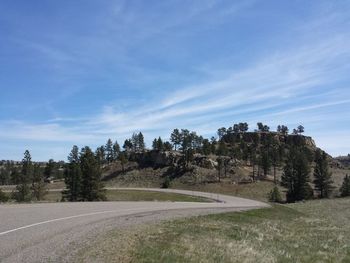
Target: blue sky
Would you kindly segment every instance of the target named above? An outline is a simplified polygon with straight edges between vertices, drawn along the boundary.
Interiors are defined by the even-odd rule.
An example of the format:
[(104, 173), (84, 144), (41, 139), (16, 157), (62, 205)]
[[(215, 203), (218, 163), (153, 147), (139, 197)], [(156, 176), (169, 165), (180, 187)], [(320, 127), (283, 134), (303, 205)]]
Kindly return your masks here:
[(30, 150), (34, 160), (65, 159), (73, 144), (96, 146), (103, 144), (109, 137), (121, 143), (135, 131), (143, 131), (149, 147), (152, 139), (159, 135), (166, 139), (174, 128), (188, 128), (210, 138), (220, 126), (228, 127), (237, 122), (247, 121), (253, 130), (257, 121), (265, 122), (274, 130), (278, 124), (288, 125), (291, 129), (302, 123), (305, 127), (307, 135), (313, 136), (317, 144), (332, 155), (346, 154), (350, 152), (350, 29), (350, 1), (226, 1), (214, 0), (124, 1), (100, 0), (50, 1), (2, 0), (0, 7), (0, 159), (21, 159), (26, 148)]

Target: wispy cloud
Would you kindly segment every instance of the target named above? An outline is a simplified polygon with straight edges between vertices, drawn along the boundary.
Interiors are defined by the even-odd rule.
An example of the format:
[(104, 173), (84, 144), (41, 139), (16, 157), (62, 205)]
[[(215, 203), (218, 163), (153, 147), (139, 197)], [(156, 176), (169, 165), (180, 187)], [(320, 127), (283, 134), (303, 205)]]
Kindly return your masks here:
[[(348, 14), (341, 10), (321, 7), (305, 20), (286, 24), (282, 37), (273, 31), (269, 34), (273, 48), (268, 46), (270, 42), (260, 43), (247, 47), (248, 52), (240, 54), (246, 42), (240, 43), (250, 29), (249, 34), (258, 34), (260, 29), (268, 32), (275, 25), (256, 25), (255, 16), (260, 13), (254, 8), (258, 1), (231, 2), (210, 0), (193, 2), (175, 0), (140, 6), (130, 1), (108, 2), (105, 7), (92, 13), (89, 30), (59, 30), (55, 32), (47, 31), (34, 37), (20, 35), (13, 39), (40, 62), (36, 66), (50, 76), (45, 84), (48, 89), (57, 90), (56, 94), (44, 99), (36, 109), (49, 112), (48, 117), (11, 122), (4, 118), (0, 125), (0, 140), (16, 140), (57, 143), (61, 146), (75, 143), (96, 145), (102, 143), (109, 137), (121, 140), (140, 130), (146, 133), (149, 140), (158, 135), (167, 136), (172, 129), (186, 127), (204, 134), (214, 134), (217, 127), (230, 125), (237, 121), (247, 121), (252, 125), (261, 120), (273, 125), (281, 123), (294, 125), (302, 121), (317, 138), (325, 138), (317, 131), (326, 120), (335, 120), (350, 101), (349, 83), (350, 35), (347, 28), (350, 22)], [(207, 43), (218, 49), (234, 46), (232, 55), (214, 50)], [(237, 17), (241, 19), (241, 28), (230, 31), (235, 25)], [(215, 44), (216, 31), (221, 31), (221, 35), (220, 45)], [(250, 47), (255, 55), (246, 59), (243, 54), (248, 54)], [(338, 123), (338, 128), (342, 131), (350, 127)], [(333, 148), (338, 147), (339, 143), (331, 142)], [(249, 19), (249, 28), (244, 28)], [(238, 39), (230, 38), (230, 34)]]

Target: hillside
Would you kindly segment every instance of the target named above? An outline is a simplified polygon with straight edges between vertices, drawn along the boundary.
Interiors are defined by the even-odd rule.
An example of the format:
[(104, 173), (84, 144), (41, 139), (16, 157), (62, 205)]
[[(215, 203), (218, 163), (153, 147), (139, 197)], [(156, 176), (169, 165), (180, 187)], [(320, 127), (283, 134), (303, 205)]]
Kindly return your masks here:
[[(166, 150), (158, 149), (135, 152), (131, 151), (127, 152), (127, 162), (124, 166), (124, 170), (119, 160), (103, 166), (103, 179), (107, 185), (161, 187), (169, 183), (173, 186), (185, 188), (208, 184), (233, 185), (249, 184), (258, 181), (274, 182), (274, 176), (278, 182), (281, 177), (286, 155), (291, 147), (304, 147), (313, 168), (313, 156), (318, 149), (312, 137), (293, 134), (289, 135), (276, 132), (238, 132), (240, 133), (225, 134), (217, 141), (212, 141), (208, 147), (209, 151), (205, 151), (205, 143), (198, 147), (189, 148), (185, 151), (181, 150)], [(350, 171), (342, 166), (338, 160), (328, 155), (330, 169), (333, 174), (334, 187), (338, 188), (341, 184), (344, 177)], [(264, 164), (264, 158), (268, 158), (268, 165)]]

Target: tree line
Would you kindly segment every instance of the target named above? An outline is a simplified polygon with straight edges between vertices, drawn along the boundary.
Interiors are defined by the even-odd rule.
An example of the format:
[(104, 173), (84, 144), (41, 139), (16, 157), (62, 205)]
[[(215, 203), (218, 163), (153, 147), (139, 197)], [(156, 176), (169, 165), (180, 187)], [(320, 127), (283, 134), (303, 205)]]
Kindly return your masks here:
[[(271, 132), (269, 126), (259, 122), (254, 132), (248, 133), (249, 128), (247, 123), (238, 123), (228, 128), (223, 127), (217, 130), (217, 137), (205, 138), (194, 131), (186, 129), (174, 129), (170, 135), (170, 141), (165, 141), (160, 137), (154, 139), (152, 143), (152, 149), (156, 151), (170, 151), (174, 150), (182, 153), (183, 164), (185, 168), (191, 164), (194, 154), (215, 155), (218, 165), (219, 179), (223, 170), (226, 171), (229, 159), (241, 159), (253, 167), (252, 179), (263, 178), (272, 171), (275, 184), (280, 184), (287, 189), (286, 198), (288, 202), (298, 201), (312, 197), (314, 192), (321, 198), (329, 197), (333, 189), (331, 176), (328, 165), (327, 154), (320, 150), (313, 152), (299, 139), (305, 128), (300, 124), (292, 133), (292, 137), (287, 136), (282, 140), (278, 135), (289, 135), (289, 128), (284, 125), (278, 125), (276, 132)], [(0, 184), (12, 183), (17, 185), (12, 197), (19, 202), (42, 199), (46, 192), (44, 182), (49, 178), (64, 178), (66, 189), (63, 193), (63, 200), (72, 201), (82, 201), (105, 200), (105, 193), (101, 179), (101, 170), (103, 166), (119, 161), (124, 172), (124, 167), (128, 161), (128, 156), (132, 153), (143, 152), (147, 150), (143, 134), (140, 132), (132, 134), (131, 138), (125, 140), (122, 149), (117, 141), (107, 140), (106, 144), (98, 147), (95, 151), (86, 146), (79, 151), (78, 147), (74, 145), (68, 157), (68, 163), (64, 164), (55, 162), (51, 160), (43, 167), (31, 161), (30, 152), (26, 151), (20, 166), (7, 161), (0, 171)], [(350, 180), (347, 175), (340, 190), (343, 197), (349, 195), (350, 189)], [(276, 171), (278, 167), (283, 167), (283, 174), (280, 182), (277, 182)], [(278, 199), (278, 188), (274, 188), (271, 199)], [(313, 174), (314, 180), (310, 182), (311, 165), (314, 164)], [(314, 184), (314, 190), (310, 187), (310, 183)]]

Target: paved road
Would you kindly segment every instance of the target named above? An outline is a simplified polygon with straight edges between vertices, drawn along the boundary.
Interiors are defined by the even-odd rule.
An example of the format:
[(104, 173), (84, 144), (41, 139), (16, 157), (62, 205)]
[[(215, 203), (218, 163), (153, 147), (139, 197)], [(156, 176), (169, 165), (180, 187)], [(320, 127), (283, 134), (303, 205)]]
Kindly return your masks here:
[(160, 220), (196, 215), (229, 211), (239, 211), (269, 206), (267, 204), (251, 200), (229, 196), (191, 191), (168, 189), (117, 188), (122, 189), (146, 190), (178, 193), (206, 197), (217, 200), (217, 202), (209, 203), (187, 202), (96, 202), (62, 203), (20, 204), (0, 205), (0, 262), (71, 262), (76, 250), (83, 246), (85, 242), (91, 242), (97, 235), (117, 227), (122, 227), (149, 222), (156, 222)]

